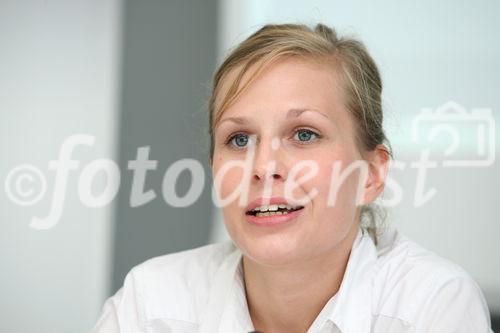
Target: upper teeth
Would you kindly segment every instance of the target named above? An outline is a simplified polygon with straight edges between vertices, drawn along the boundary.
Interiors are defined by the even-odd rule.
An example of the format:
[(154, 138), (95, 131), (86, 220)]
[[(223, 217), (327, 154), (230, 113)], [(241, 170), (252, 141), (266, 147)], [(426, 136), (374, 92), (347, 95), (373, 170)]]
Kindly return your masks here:
[(279, 209), (277, 208), (283, 209), (287, 208), (286, 209), (290, 210), (294, 209), (294, 207), (290, 205), (280, 204), (278, 205), (264, 205), (254, 208), (253, 211), (258, 211), (262, 212), (269, 211), (276, 211)]

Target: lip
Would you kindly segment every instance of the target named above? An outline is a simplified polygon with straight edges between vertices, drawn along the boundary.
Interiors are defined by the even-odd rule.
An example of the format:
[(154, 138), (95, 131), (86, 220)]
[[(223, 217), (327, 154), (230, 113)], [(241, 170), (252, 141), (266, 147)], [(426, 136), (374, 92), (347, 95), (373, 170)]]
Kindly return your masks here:
[(249, 203), (245, 209), (245, 213), (255, 208), (265, 204), (269, 205), (276, 204), (274, 205), (282, 204), (294, 206), (303, 206), (299, 204), (295, 204), (289, 200), (283, 197), (273, 197), (271, 198), (259, 198)]
[(252, 215), (247, 215), (246, 212), (264, 204), (283, 204), (295, 206), (299, 206), (288, 201), (284, 198), (280, 197), (276, 197), (272, 198), (267, 198), (269, 199), (260, 198), (251, 202), (247, 207), (245, 211), (245, 218), (247, 222), (253, 225), (266, 227), (280, 225), (291, 222), (296, 219), (302, 214), (305, 209), (305, 206), (299, 205), (304, 207), (298, 210), (293, 211), (284, 215), (264, 216), (259, 217)]

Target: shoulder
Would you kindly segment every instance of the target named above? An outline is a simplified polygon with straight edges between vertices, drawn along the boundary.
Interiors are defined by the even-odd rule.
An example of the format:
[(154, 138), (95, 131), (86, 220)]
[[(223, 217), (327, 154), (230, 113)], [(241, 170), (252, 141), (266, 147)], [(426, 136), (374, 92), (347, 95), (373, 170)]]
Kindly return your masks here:
[(480, 288), (476, 282), (462, 266), (427, 249), (394, 229), (390, 237), (382, 238), (382, 243), (377, 245), (378, 254), (374, 277), (375, 291), (374, 314), (387, 317), (398, 318), (407, 324), (423, 330), (442, 326), (443, 331), (452, 331), (452, 325), (461, 325), (467, 316), (468, 322), (474, 326), (475, 331), (479, 332), (478, 327), (489, 327), (489, 315), (487, 306)]
[(460, 278), (471, 279), (469, 273), (461, 266), (452, 261), (441, 256), (432, 251), (425, 248), (416, 242), (410, 239), (395, 229), (393, 229), (390, 239), (382, 238), (380, 243), (377, 246), (377, 267), (378, 275), (384, 275), (385, 280), (384, 283), (390, 282), (399, 283), (403, 282), (423, 284), (426, 281), (444, 282), (450, 279)]
[(117, 312), (130, 313), (126, 308), (133, 309), (137, 322), (144, 325), (152, 321), (166, 319), (195, 324), (199, 322), (208, 298), (210, 287), (217, 271), (227, 257), (236, 250), (233, 242), (227, 242), (212, 244), (192, 249), (160, 256), (148, 260), (136, 266), (127, 274), (123, 286), (114, 297), (119, 297)]

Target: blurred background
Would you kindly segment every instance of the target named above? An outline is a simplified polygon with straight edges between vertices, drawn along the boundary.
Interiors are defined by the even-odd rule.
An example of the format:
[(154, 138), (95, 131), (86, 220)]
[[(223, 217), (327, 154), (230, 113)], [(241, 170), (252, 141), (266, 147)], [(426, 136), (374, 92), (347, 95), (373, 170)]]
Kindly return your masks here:
[[(149, 258), (227, 239), (219, 211), (211, 204), (207, 106), (211, 75), (229, 49), (266, 23), (294, 22), (313, 25), (321, 21), (346, 34), (361, 38), (379, 65), (384, 84), (385, 127), (399, 163), (391, 175), (403, 190), (400, 202), (389, 209), (388, 221), (418, 243), (464, 267), (479, 282), (490, 307), (494, 327), (499, 330), (500, 306), (500, 220), (498, 216), (500, 177), (500, 163), (490, 158), (500, 148), (498, 130), (488, 125), (500, 121), (500, 2), (479, 0), (474, 2), (438, 1), (303, 1), (209, 0), (199, 1), (149, 0), (145, 1), (95, 0), (0, 0), (0, 181), (0, 332), (87, 332), (97, 320), (105, 299), (116, 292), (130, 268)], [(460, 130), (462, 159), (480, 161), (469, 167), (453, 165), (428, 170), (424, 191), (435, 189), (434, 195), (423, 204), (415, 204), (418, 173), (411, 163), (419, 159), (423, 143), (412, 141), (412, 129), (424, 108), (443, 114), (471, 114), (474, 109), (491, 109), (491, 114), (477, 113)], [(182, 158), (195, 158), (205, 167), (206, 185), (198, 201), (187, 208), (175, 208), (165, 203), (161, 195), (163, 175), (170, 165)], [(99, 158), (115, 161), (122, 175), (117, 196), (102, 208), (83, 205), (76, 187), (83, 168)], [(76, 146), (71, 156), (80, 163), (78, 169), (69, 171), (66, 191), (54, 200), (56, 173), (49, 169), (49, 161), (58, 159), (63, 142), (73, 134), (88, 134), (96, 140), (91, 144)], [(132, 176), (128, 161), (136, 159), (138, 147), (149, 147), (149, 159), (158, 161), (157, 166), (147, 174), (145, 190), (154, 190), (156, 197), (140, 207), (129, 206)], [(19, 166), (29, 164), (32, 174), (24, 179), (22, 197), (43, 193), (28, 203), (13, 199), (7, 184)], [(33, 217), (46, 218), (54, 208), (54, 202), (63, 207), (57, 222), (41, 231), (33, 227)], [(98, 173), (91, 185), (96, 194), (109, 186), (104, 173)], [(189, 173), (182, 173), (174, 188), (184, 194), (190, 186)], [(443, 135), (433, 141), (433, 147), (448, 147), (452, 140)], [(478, 129), (488, 139), (478, 142)], [(395, 193), (384, 193), (387, 199)]]

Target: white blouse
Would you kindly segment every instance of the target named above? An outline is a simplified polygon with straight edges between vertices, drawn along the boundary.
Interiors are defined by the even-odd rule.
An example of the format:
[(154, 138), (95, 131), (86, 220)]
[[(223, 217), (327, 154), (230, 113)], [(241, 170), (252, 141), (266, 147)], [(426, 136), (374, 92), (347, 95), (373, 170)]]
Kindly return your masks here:
[[(453, 332), (474, 333), (492, 332), (490, 325), (490, 317), (484, 297), (478, 285), (462, 267), (423, 248), (400, 233), (393, 227), (384, 230), (376, 247), (367, 231), (360, 227), (352, 249), (340, 288), (335, 296), (330, 299), (309, 328), (308, 333), (362, 333), (366, 332), (381, 333), (449, 333)], [(176, 333), (198, 332), (203, 333), (246, 333), (254, 330), (249, 314), (246, 301), (241, 262), (242, 254), (231, 240), (194, 249), (153, 258), (133, 268), (126, 277), (122, 288), (105, 302), (102, 315), (92, 332), (107, 333), (119, 332)]]

